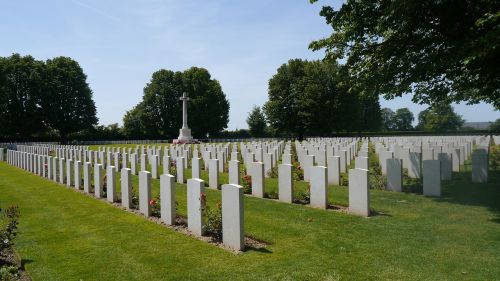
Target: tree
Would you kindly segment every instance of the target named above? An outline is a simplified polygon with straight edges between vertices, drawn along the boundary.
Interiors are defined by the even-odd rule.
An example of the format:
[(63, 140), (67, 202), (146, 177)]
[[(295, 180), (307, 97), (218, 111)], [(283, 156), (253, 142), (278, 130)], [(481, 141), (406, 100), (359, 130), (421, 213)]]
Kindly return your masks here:
[(344, 76), (345, 70), (334, 62), (310, 61), (295, 59), (289, 61), (278, 68), (277, 72), (269, 81), (268, 99), (263, 108), (272, 131), (282, 135), (291, 136), (302, 138), (307, 135), (312, 136), (325, 136), (337, 131), (351, 131), (374, 130), (378, 129), (380, 120), (380, 106), (376, 97), (363, 95), (359, 89), (351, 86)]
[(252, 110), (250, 112), (247, 118), (247, 122), (250, 134), (253, 137), (261, 137), (265, 136), (265, 133), (267, 125), (266, 122), (265, 117), (260, 107), (256, 106), (254, 106)]
[[(372, 94), (383, 94), (387, 100), (404, 94), (413, 93), (413, 101), (423, 104), (433, 104), (465, 101), (472, 104), (484, 101), (492, 104), (495, 108), (500, 109), (500, 39), (500, 2), (496, 0), (454, 0), (432, 1), (411, 0), (407, 1), (365, 0), (347, 0), (338, 11), (329, 6), (323, 7), (320, 14), (333, 29), (331, 36), (311, 43), (309, 47), (313, 50), (325, 49), (327, 59), (345, 61), (351, 81)], [(318, 0), (309, 0), (313, 3)]]
[(381, 114), (381, 110), (378, 96), (372, 95), (361, 95), (360, 100), (361, 106), (360, 104), (361, 113), (360, 111), (361, 119), (361, 123), (358, 128), (365, 131), (371, 132), (380, 130), (382, 119)]
[(45, 89), (43, 97), (40, 104), (43, 111), (45, 121), (49, 127), (58, 131), (62, 139), (65, 139), (68, 134), (82, 130), (90, 129), (97, 124), (96, 109), (95, 104), (92, 98), (92, 92), (86, 81), (87, 78), (82, 69), (76, 61), (68, 57), (57, 57), (46, 61), (45, 68)]
[(182, 124), (182, 108), (179, 99), (182, 95), (183, 89), (182, 73), (162, 69), (153, 73), (151, 80), (144, 89), (143, 99), (139, 108), (141, 109), (140, 114), (141, 125), (144, 129), (146, 136), (156, 138), (163, 137), (172, 138), (177, 136)]
[[(192, 135), (201, 138), (210, 135), (214, 135), (226, 128), (229, 121), (229, 103), (226, 98), (218, 81), (212, 78), (207, 69), (195, 67), (191, 68), (183, 72), (184, 91), (188, 93), (190, 100), (188, 107), (189, 115), (189, 125), (192, 130)], [(182, 104), (179, 102), (179, 106)]]
[(381, 111), (381, 116), (382, 122), (381, 120), (382, 126), (382, 130), (385, 131), (390, 131), (395, 129), (394, 118), (395, 114), (394, 111), (389, 108), (383, 108)]
[(217, 80), (212, 79), (208, 71), (202, 68), (193, 67), (183, 72), (175, 72), (163, 69), (153, 73), (151, 81), (145, 87), (142, 101), (124, 116), (124, 133), (129, 136), (157, 138), (161, 137), (176, 138), (182, 125), (182, 104), (180, 98), (185, 91), (191, 99), (188, 103), (188, 123), (194, 137), (200, 138), (215, 134), (226, 128), (229, 120), (229, 104)]
[(141, 121), (143, 112), (142, 103), (140, 103), (130, 110), (126, 112), (126, 113), (123, 119), (123, 134), (130, 139), (134, 139), (139, 138), (146, 135), (146, 133)]
[(400, 131), (408, 131), (413, 129), (412, 123), (414, 120), (414, 116), (412, 112), (407, 108), (401, 108), (396, 111), (396, 112), (393, 117), (393, 123), (395, 127), (395, 130)]
[(489, 127), (489, 130), (493, 132), (500, 132), (500, 118), (497, 118), (495, 122), (491, 123)]
[(2, 123), (0, 127), (0, 132), (5, 136), (9, 136), (15, 138), (28, 138), (42, 134), (46, 131), (46, 126), (40, 104), (43, 97), (44, 82), (44, 62), (35, 60), (32, 56), (26, 56), (22, 57), (18, 54), (14, 54), (6, 58), (0, 58), (0, 119)]
[(60, 57), (48, 60), (45, 62), (36, 60), (30, 56), (21, 57), (18, 53), (0, 60), (0, 119), (3, 123), (0, 127), (0, 132), (3, 136), (18, 139), (28, 139), (40, 137), (48, 137), (53, 138), (60, 137), (65, 138), (68, 134), (80, 131), (93, 129), (97, 122), (96, 110), (91, 91), (86, 81), (86, 77), (78, 63), (70, 58), (66, 57)]
[(418, 122), (417, 129), (419, 130), (439, 132), (454, 131), (459, 130), (462, 126), (464, 122), (461, 116), (455, 113), (451, 105), (435, 105), (419, 113), (418, 118)]

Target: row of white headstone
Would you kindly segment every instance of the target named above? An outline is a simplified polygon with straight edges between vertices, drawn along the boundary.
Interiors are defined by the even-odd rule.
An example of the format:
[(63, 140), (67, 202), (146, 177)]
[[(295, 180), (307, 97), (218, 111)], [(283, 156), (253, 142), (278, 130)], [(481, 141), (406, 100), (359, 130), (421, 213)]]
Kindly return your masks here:
[[(423, 194), (430, 196), (441, 196), (441, 181), (452, 180), (452, 172), (459, 172), (461, 166), (472, 155), (472, 182), (477, 183), (487, 182), (488, 178), (488, 164), (489, 138), (479, 137), (433, 137), (429, 143), (429, 139), (418, 137), (412, 137), (410, 141), (401, 143), (401, 138), (384, 138), (382, 141), (375, 144), (382, 169), (382, 173), (387, 175), (387, 190), (400, 192), (402, 188), (403, 168), (407, 168), (409, 178), (423, 178)], [(475, 144), (478, 147), (472, 151)]]
[[(108, 164), (105, 177), (103, 164), (97, 163), (76, 161), (55, 157), (11, 150), (7, 150), (7, 162), (12, 165), (74, 188), (79, 190), (83, 188), (83, 192), (92, 194), (92, 169), (93, 171), (93, 193), (96, 198), (102, 198), (104, 194), (104, 179), (106, 179), (106, 199), (110, 202), (118, 202), (116, 183), (116, 168)], [(224, 184), (222, 188), (222, 228), (223, 242), (227, 247), (237, 250), (244, 250), (244, 226), (243, 187), (237, 184)], [(204, 234), (204, 216), (203, 212), (205, 202), (202, 197), (204, 190), (204, 181), (198, 178), (192, 178), (187, 181), (187, 191), (188, 229), (199, 236)], [(160, 216), (162, 221), (169, 225), (175, 224), (176, 213), (175, 208), (176, 194), (175, 189), (174, 176), (167, 173), (160, 176)], [(152, 174), (148, 171), (140, 171), (139, 176), (139, 211), (146, 216), (151, 216), (152, 207), (150, 203), (151, 199), (151, 186)], [(132, 208), (132, 171), (128, 168), (121, 168), (121, 205), (128, 209)]]

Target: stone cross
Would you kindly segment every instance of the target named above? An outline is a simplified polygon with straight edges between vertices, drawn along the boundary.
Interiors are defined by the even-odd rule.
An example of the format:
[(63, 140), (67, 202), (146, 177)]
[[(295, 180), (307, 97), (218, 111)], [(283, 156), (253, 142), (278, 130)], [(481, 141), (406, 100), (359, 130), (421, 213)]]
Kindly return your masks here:
[(188, 142), (192, 141), (193, 137), (192, 139), (191, 131), (188, 126), (187, 117), (187, 103), (190, 99), (187, 97), (187, 93), (184, 92), (182, 97), (179, 99), (183, 101), (183, 123), (182, 127), (179, 131), (179, 136), (177, 140), (177, 142), (185, 143)]
[(191, 100), (190, 99), (187, 95), (187, 94), (188, 93), (184, 92), (182, 97), (179, 99), (183, 101), (183, 122), (182, 129), (186, 129), (188, 128), (187, 119), (187, 101)]

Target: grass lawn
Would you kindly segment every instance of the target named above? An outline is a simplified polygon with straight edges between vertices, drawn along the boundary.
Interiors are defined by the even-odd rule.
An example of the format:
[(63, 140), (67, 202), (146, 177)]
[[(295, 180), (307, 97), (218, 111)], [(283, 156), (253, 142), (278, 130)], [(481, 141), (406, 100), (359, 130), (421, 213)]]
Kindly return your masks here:
[[(470, 172), (456, 173), (453, 181), (444, 182), (443, 198), (430, 198), (416, 194), (371, 190), (372, 208), (381, 214), (367, 219), (329, 210), (318, 210), (303, 206), (245, 196), (245, 233), (270, 244), (263, 250), (251, 250), (235, 255), (217, 247), (179, 233), (103, 202), (76, 192), (66, 187), (0, 162), (0, 206), (15, 204), (20, 207), (21, 215), (19, 233), (15, 249), (22, 258), (26, 268), (34, 280), (499, 280), (500, 273), (500, 172), (491, 172), (489, 184), (470, 184)], [(341, 205), (347, 205), (347, 188), (330, 186), (330, 202)], [(185, 185), (176, 185), (180, 214), (186, 214), (186, 198)], [(212, 205), (220, 199), (220, 191), (207, 190), (207, 199)], [(276, 189), (277, 180), (270, 179), (266, 182), (268, 189)], [(159, 180), (153, 180), (153, 196), (159, 193)], [(134, 177), (134, 188), (137, 189), (137, 177)]]

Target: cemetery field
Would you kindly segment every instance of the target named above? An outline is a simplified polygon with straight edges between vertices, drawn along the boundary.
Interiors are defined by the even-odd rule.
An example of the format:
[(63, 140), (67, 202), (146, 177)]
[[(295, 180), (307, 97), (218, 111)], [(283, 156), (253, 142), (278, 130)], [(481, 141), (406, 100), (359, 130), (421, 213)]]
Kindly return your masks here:
[[(376, 214), (369, 218), (356, 217), (339, 211), (314, 209), (304, 205), (280, 203), (276, 201), (245, 196), (245, 234), (268, 244), (262, 249), (249, 249), (237, 255), (133, 214), (54, 182), (0, 162), (0, 206), (18, 205), (21, 213), (19, 232), (15, 248), (33, 280), (496, 280), (500, 274), (500, 172), (491, 170), (488, 183), (472, 184), (470, 172), (454, 173), (453, 181), (443, 181), (443, 197), (431, 198), (416, 194), (371, 190), (371, 207)], [(329, 186), (329, 201), (342, 207), (348, 204), (347, 187)], [(186, 184), (177, 184), (178, 213), (186, 216)], [(208, 205), (213, 207), (221, 196), (220, 191), (206, 189)], [(266, 190), (277, 190), (277, 179), (266, 179)], [(159, 193), (159, 180), (152, 179), (153, 198)], [(137, 177), (133, 175), (133, 188), (137, 191)], [(227, 174), (221, 174), (221, 182), (226, 182)], [(305, 188), (304, 183), (297, 188)]]

